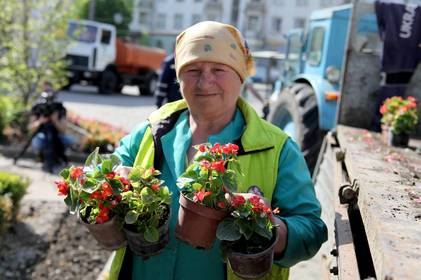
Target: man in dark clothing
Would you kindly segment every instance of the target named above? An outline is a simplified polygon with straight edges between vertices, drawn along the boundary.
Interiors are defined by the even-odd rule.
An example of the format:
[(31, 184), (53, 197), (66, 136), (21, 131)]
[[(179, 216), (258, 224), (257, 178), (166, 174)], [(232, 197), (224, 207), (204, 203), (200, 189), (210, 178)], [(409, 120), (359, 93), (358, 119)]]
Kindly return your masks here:
[(382, 70), (386, 73), (412, 73), (421, 61), (421, 7), (413, 4), (401, 4), (388, 2), (376, 1), (375, 8), (380, 36), (384, 44), (382, 58)]
[(159, 78), (158, 85), (156, 90), (155, 95), (157, 99), (156, 101), (156, 105), (159, 109), (164, 103), (166, 103), (178, 100), (182, 98), (181, 94), (179, 90), (179, 86), (176, 78), (175, 65), (175, 59), (173, 54), (169, 54), (164, 60), (161, 66), (161, 72)]

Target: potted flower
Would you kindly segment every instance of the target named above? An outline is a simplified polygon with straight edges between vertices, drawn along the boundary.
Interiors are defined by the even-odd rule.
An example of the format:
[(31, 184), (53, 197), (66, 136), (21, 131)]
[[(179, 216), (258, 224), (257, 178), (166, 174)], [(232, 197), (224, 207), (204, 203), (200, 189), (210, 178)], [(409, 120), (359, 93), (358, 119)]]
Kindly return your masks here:
[(192, 163), (180, 177), (177, 182), (181, 192), (179, 201), (180, 205), (175, 233), (176, 237), (186, 242), (195, 247), (202, 248), (211, 248), (215, 238), (216, 230), (218, 224), (227, 214), (226, 209), (227, 205), (226, 194), (237, 188), (237, 174), (234, 170), (239, 170), (239, 165), (237, 159), (238, 146), (234, 144), (230, 144), (221, 145), (217, 143), (212, 146), (211, 144), (202, 144), (194, 147), (199, 151)]
[(121, 200), (121, 195), (129, 184), (126, 179), (117, 175), (114, 170), (120, 164), (120, 160), (116, 156), (112, 155), (107, 157), (99, 156), (97, 147), (94, 152), (89, 155), (84, 166), (73, 166), (64, 169), (60, 172), (61, 180), (55, 182), (58, 189), (59, 195), (65, 196), (64, 200), (70, 211), (73, 214), (77, 213), (80, 219), (101, 246), (109, 250), (113, 250), (126, 245), (125, 237), (121, 229), (121, 223), (117, 220), (118, 205)]
[(388, 138), (388, 144), (395, 146), (407, 146), (409, 138), (409, 133), (414, 130), (415, 127), (418, 122), (417, 104), (415, 98), (411, 96), (405, 99), (399, 96), (395, 96), (386, 99), (380, 109), (380, 113), (382, 114), (381, 123), (388, 128)]
[(131, 189), (122, 193), (122, 199), (120, 205), (120, 210), (124, 224), (123, 230), (125, 231), (130, 249), (135, 253), (145, 258), (156, 254), (163, 250), (169, 241), (169, 223), (171, 212), (170, 203), (171, 199), (171, 195), (167, 186), (164, 186), (162, 181), (156, 177), (161, 173), (153, 168), (146, 169), (139, 167), (134, 167), (128, 176), (131, 183)]
[(256, 195), (246, 198), (241, 195), (234, 195), (231, 199), (231, 210), (230, 215), (220, 222), (217, 229), (217, 238), (222, 241), (221, 245), (228, 263), (235, 274), (240, 277), (248, 279), (258, 278), (262, 277), (270, 271), (273, 262), (274, 250), (275, 245), (278, 239), (278, 234), (276, 229), (271, 220), (272, 213), (279, 213), (279, 209), (272, 210), (264, 204), (261, 198)]

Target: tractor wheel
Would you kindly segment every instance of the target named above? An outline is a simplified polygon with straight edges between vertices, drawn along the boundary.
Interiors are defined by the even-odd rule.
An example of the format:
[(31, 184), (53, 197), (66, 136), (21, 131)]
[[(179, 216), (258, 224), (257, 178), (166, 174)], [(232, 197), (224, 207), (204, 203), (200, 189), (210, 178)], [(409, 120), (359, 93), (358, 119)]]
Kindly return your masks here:
[(268, 117), (268, 121), (279, 127), (292, 137), (300, 147), (306, 160), (308, 166), (311, 172), (312, 171), (317, 160), (318, 154), (323, 138), (324, 133), (319, 128), (319, 117), (316, 97), (313, 89), (309, 85), (301, 83), (296, 83), (284, 90), (280, 95), (276, 102), (270, 105), (270, 109)]
[(99, 84), (99, 89), (98, 89), (100, 94), (110, 94), (114, 93), (117, 89), (119, 83), (118, 82), (118, 78), (116, 74), (113, 71), (109, 70), (105, 70), (102, 75)]
[(140, 95), (145, 96), (149, 96), (153, 95), (157, 87), (158, 83), (158, 76), (154, 74), (153, 74), (149, 76), (142, 85), (139, 85), (139, 89)]

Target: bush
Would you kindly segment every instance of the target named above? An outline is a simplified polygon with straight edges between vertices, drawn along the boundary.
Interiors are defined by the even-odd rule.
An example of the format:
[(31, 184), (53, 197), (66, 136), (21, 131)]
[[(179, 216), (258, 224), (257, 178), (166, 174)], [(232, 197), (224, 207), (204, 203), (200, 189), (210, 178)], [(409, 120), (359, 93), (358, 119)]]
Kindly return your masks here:
[(0, 138), (4, 136), (4, 132), (5, 128), (14, 126), (17, 129), (21, 129), (21, 122), (23, 122), (23, 114), (25, 110), (24, 106), (17, 100), (9, 96), (0, 96)]
[(9, 222), (15, 219), (19, 209), (19, 205), (20, 201), (26, 192), (27, 188), (29, 184), (29, 180), (21, 177), (21, 176), (12, 173), (0, 171), (0, 231), (5, 230)]

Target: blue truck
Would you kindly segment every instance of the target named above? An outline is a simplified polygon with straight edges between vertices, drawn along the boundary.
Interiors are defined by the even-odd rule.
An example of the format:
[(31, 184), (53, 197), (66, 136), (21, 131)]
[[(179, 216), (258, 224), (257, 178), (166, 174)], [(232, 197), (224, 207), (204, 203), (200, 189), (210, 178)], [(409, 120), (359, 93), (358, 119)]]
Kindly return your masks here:
[[(289, 35), (284, 73), (277, 83), (277, 88), (271, 98), (269, 120), (282, 128), (295, 139), (302, 149), (311, 168), (314, 164), (313, 179), (316, 194), (322, 206), (321, 216), (328, 228), (328, 240), (312, 260), (320, 269), (320, 279), (419, 279), (420, 247), (413, 244), (421, 244), (421, 125), (417, 126), (407, 147), (391, 147), (380, 134), (371, 130), (373, 118), (379, 110), (379, 99), (382, 95), (382, 89), (406, 88), (404, 94), (421, 100), (421, 58), (417, 56), (421, 47), (415, 16), (421, 15), (421, 6), (416, 7), (407, 1), (399, 7), (393, 7), (391, 12), (400, 15), (393, 20), (388, 18), (388, 27), (383, 31), (398, 37), (401, 31), (411, 30), (418, 40), (413, 53), (407, 50), (391, 52), (395, 62), (407, 57), (416, 64), (408, 82), (396, 84), (388, 83), (388, 73), (381, 68), (384, 62), (383, 52), (390, 51), (380, 39), (373, 3), (354, 0), (352, 4), (314, 12), (305, 35), (302, 30), (292, 30)], [(418, 103), (418, 113), (421, 108)]]
[[(346, 45), (350, 28), (352, 4), (319, 10), (312, 13), (307, 30), (297, 29), (291, 30), (287, 36), (287, 45), (285, 57), (284, 71), (282, 76), (275, 85), (275, 89), (270, 101), (270, 112), (268, 116), (268, 120), (281, 128), (286, 132), (299, 144), (310, 167), (314, 166), (324, 134), (335, 126), (337, 109), (341, 86)], [(380, 41), (377, 31), (376, 17), (371, 11), (362, 16), (357, 24), (357, 28), (361, 50), (367, 52), (377, 52), (380, 46)]]

